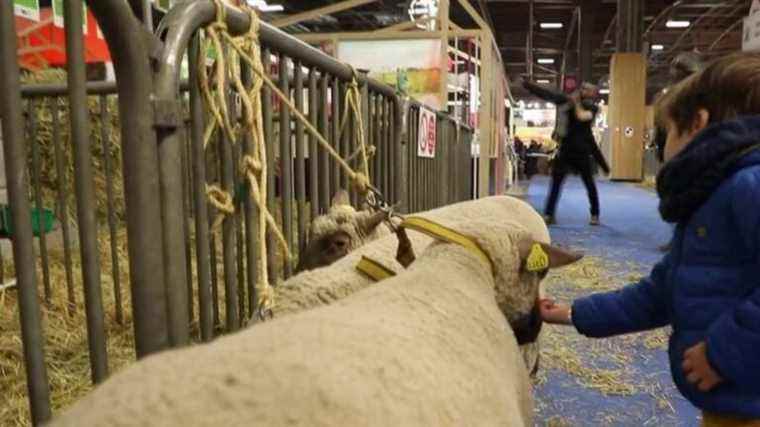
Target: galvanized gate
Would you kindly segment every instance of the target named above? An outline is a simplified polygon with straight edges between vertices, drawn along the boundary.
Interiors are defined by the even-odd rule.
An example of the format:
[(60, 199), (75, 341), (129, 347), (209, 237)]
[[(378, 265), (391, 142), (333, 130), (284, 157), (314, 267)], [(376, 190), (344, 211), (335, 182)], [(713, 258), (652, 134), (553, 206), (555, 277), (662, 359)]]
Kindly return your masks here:
[[(107, 322), (111, 317), (119, 324), (133, 322), (137, 358), (198, 339), (208, 342), (218, 333), (237, 330), (254, 314), (256, 301), (256, 206), (246, 194), (246, 182), (237, 165), (252, 148), (250, 138), (216, 144), (216, 150), (203, 150), (203, 132), (206, 119), (196, 76), (201, 55), (197, 30), (216, 19), (215, 3), (208, 0), (189, 1), (172, 8), (153, 35), (149, 2), (114, 0), (88, 1), (110, 46), (118, 82), (86, 82), (82, 40), (82, 1), (64, 2), (68, 61), (66, 84), (20, 85), (12, 2), (0, 2), (0, 103), (7, 182), (13, 230), (13, 258), (32, 421), (37, 425), (52, 417), (41, 311), (50, 309), (51, 299), (64, 294), (68, 311), (80, 311), (78, 293), (83, 290), (91, 375), (95, 384), (108, 376)], [(392, 89), (359, 73), (362, 121), (368, 144), (377, 148), (370, 167), (370, 178), (390, 203), (400, 202), (402, 211), (422, 211), (473, 197), (472, 130), (446, 115), (437, 113), (436, 154), (431, 158), (417, 157), (418, 116), (422, 105), (406, 101)], [(270, 170), (279, 170), (275, 179), (270, 179), (267, 206), (275, 215), (294, 254), (306, 244), (309, 220), (329, 209), (332, 194), (349, 185), (347, 177), (282, 103), (274, 102), (270, 89), (263, 88), (264, 129)], [(260, 32), (264, 65), (278, 85), (345, 159), (359, 146), (352, 132), (340, 132), (343, 95), (355, 76), (352, 69), (304, 43), (264, 23)], [(226, 216), (218, 236), (210, 230), (217, 213), (206, 197), (206, 184), (217, 181), (236, 198), (236, 214)], [(50, 239), (44, 234), (41, 216), (33, 224), (30, 194), (39, 214), (52, 202), (59, 225), (60, 254), (51, 259)], [(229, 32), (241, 34), (249, 29), (249, 15), (229, 6), (224, 13)], [(289, 278), (293, 264), (285, 262), (269, 243), (270, 277)], [(181, 60), (189, 56), (190, 81), (180, 82)], [(43, 307), (38, 302), (38, 275), (42, 276)], [(251, 72), (242, 67), (249, 83)], [(0, 276), (5, 271), (0, 257)]]

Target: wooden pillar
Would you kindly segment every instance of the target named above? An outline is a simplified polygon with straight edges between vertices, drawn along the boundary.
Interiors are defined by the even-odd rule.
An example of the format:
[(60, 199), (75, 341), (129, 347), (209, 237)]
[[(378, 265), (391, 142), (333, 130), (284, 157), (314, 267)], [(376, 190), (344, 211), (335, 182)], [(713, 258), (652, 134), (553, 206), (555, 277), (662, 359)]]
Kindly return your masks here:
[(642, 166), (646, 117), (645, 95), (646, 91), (646, 58), (641, 53), (616, 53), (611, 57), (610, 76), (610, 92), (608, 116), (608, 120), (611, 133), (611, 179), (620, 180), (641, 181), (642, 177)]

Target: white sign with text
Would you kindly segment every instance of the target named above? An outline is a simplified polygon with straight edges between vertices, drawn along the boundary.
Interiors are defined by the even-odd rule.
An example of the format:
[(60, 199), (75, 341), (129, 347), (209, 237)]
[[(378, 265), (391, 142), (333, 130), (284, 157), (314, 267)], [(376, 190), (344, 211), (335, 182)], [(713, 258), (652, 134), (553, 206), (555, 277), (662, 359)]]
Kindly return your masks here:
[(436, 113), (421, 107), (419, 118), (418, 145), (418, 157), (435, 158), (436, 140)]

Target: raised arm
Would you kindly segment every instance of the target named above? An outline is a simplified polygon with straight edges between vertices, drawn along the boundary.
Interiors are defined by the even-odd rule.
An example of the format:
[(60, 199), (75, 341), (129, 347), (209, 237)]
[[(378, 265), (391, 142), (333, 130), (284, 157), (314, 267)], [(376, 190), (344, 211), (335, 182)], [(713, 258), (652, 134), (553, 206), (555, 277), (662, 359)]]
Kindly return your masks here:
[(523, 81), (523, 87), (534, 95), (546, 101), (559, 105), (568, 102), (568, 97), (564, 94), (533, 83), (526, 80), (527, 81)]

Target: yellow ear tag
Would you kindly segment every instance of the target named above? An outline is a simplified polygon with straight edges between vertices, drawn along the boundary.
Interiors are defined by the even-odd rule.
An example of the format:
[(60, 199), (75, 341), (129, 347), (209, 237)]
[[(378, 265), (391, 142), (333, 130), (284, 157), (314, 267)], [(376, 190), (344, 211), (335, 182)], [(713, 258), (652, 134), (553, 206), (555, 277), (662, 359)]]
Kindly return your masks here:
[(543, 271), (549, 268), (549, 258), (548, 256), (541, 246), (541, 245), (536, 243), (532, 247), (531, 251), (527, 258), (526, 263), (527, 270), (531, 272), (538, 272)]

